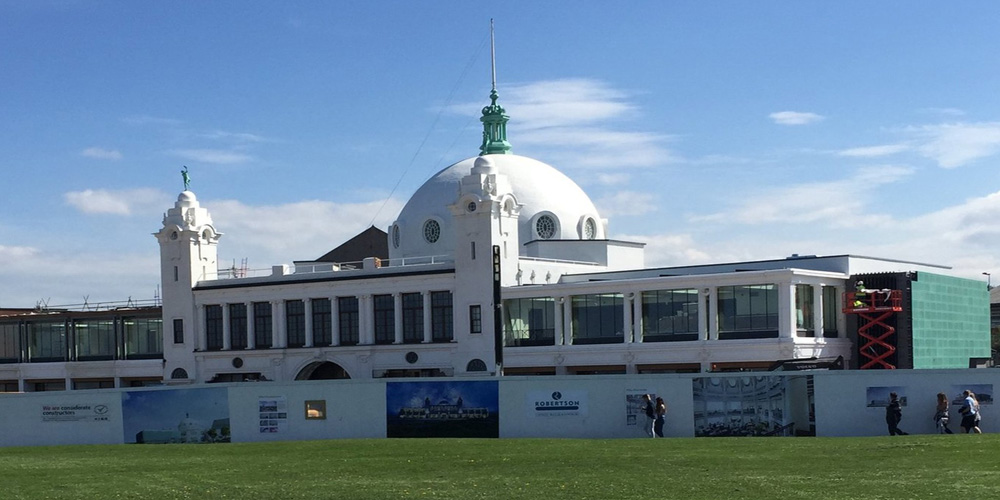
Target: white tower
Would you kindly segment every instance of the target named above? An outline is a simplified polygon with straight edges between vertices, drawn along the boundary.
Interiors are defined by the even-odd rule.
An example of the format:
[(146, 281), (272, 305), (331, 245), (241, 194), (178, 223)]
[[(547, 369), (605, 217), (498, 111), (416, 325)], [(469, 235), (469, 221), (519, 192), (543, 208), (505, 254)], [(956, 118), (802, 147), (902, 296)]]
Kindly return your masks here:
[(160, 245), (162, 299), (162, 310), (164, 329), (164, 381), (190, 382), (198, 378), (194, 356), (195, 351), (204, 348), (199, 340), (199, 317), (192, 288), (200, 281), (217, 279), (217, 246), (221, 233), (216, 232), (207, 209), (200, 207), (193, 192), (185, 190), (179, 196), (174, 206), (163, 216), (163, 226), (157, 233), (153, 233)]
[[(470, 173), (462, 179), (457, 202), (449, 207), (454, 219), (455, 241), (460, 242), (454, 253), (456, 282), (454, 295), (456, 328), (460, 349), (459, 356), (467, 352), (469, 357), (490, 353), (489, 359), (483, 359), (488, 368), (496, 366), (498, 361), (494, 356), (497, 342), (494, 315), (499, 306), (494, 295), (495, 272), (501, 284), (508, 285), (515, 283), (519, 253), (518, 236), (518, 216), (521, 209), (506, 175), (499, 172), (488, 154), (477, 158)], [(480, 332), (475, 332), (471, 326), (472, 318), (478, 313)], [(498, 260), (494, 263), (494, 247), (498, 252)]]

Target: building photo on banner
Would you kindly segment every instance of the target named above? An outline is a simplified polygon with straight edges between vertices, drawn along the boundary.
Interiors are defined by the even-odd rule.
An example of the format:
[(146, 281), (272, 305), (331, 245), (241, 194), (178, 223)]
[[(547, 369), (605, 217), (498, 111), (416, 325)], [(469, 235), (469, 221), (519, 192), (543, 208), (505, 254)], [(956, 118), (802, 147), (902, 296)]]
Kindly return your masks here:
[[(1000, 73), (978, 74), (959, 61), (992, 59), (1000, 5), (975, 5), (975, 17), (924, 4), (926, 18), (881, 4), (823, 10), (791, 1), (768, 6), (653, 3), (636, 10), (516, 1), (497, 6), (496, 22), (472, 4), (454, 8), (444, 23), (424, 6), (310, 5), (293, 1), (234, 20), (221, 5), (151, 12), (132, 5), (0, 6), (11, 29), (3, 66), (23, 77), (0, 85), (16, 102), (6, 123), (24, 124), (0, 136), (0, 162), (19, 160), (5, 203), (47, 210), (1, 210), (0, 234), (0, 401), (36, 411), (36, 394), (51, 395), (40, 414), (47, 424), (122, 423), (127, 443), (204, 443), (330, 436), (381, 436), (383, 414), (388, 437), (540, 435), (648, 436), (643, 394), (665, 398), (667, 436), (803, 436), (877, 431), (821, 421), (838, 411), (822, 394), (873, 415), (895, 391), (908, 411), (929, 405), (940, 391), (955, 405), (962, 391), (974, 387), (984, 406), (992, 404), (993, 321), (1000, 327), (1000, 294), (991, 283), (1000, 231), (1000, 106), (994, 96)], [(378, 430), (344, 430), (347, 410), (335, 394), (362, 394), (365, 414)], [(89, 14), (101, 36), (40, 37), (42, 32), (82, 33), (74, 14)], [(822, 392), (819, 373), (874, 373)], [(920, 372), (965, 371), (934, 390)], [(96, 68), (60, 64), (90, 53), (107, 54)], [(120, 393), (120, 404), (70, 396)], [(109, 19), (142, 19), (142, 34)], [(155, 85), (138, 84), (137, 75), (160, 75)], [(87, 83), (96, 69), (107, 87)], [(88, 39), (87, 52), (70, 41)]]

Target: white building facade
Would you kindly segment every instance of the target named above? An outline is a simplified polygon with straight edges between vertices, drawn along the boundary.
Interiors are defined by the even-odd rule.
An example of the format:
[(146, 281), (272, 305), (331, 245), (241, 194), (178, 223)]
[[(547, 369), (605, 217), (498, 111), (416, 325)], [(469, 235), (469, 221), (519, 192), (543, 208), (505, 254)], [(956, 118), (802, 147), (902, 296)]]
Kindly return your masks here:
[[(364, 256), (355, 262), (301, 262), (273, 267), (270, 276), (237, 276), (219, 272), (217, 254), (222, 234), (191, 191), (182, 192), (154, 235), (160, 247), (162, 304), (162, 360), (133, 360), (116, 354), (102, 364), (82, 365), (66, 345), (62, 359), (32, 358), (32, 351), (43, 343), (33, 336), (30, 321), (14, 327), (0, 323), (0, 380), (8, 390), (31, 390), (30, 380), (64, 380), (63, 388), (73, 388), (73, 372), (86, 365), (101, 373), (91, 376), (121, 386), (126, 372), (131, 379), (177, 384), (271, 380), (283, 381), (346, 378), (512, 375), (621, 374), (762, 370), (784, 360), (840, 358), (849, 362), (856, 352), (844, 314), (843, 293), (853, 290), (852, 275), (867, 273), (943, 272), (947, 267), (846, 255), (793, 257), (768, 261), (665, 268), (645, 268), (643, 243), (609, 240), (609, 228), (584, 190), (557, 169), (533, 159), (511, 154), (506, 137), (507, 118), (493, 91), (490, 105), (483, 109), (484, 139), (480, 155), (457, 162), (435, 175), (416, 191), (387, 232), (388, 256)], [(64, 343), (75, 345), (74, 325), (67, 323)]]

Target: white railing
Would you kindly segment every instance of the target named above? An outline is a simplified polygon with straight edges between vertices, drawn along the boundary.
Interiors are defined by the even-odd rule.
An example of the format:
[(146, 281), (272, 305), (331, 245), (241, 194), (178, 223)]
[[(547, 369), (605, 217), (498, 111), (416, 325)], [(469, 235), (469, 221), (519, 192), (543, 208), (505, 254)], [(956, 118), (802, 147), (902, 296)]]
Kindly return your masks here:
[(531, 261), (544, 263), (561, 264), (581, 265), (586, 266), (602, 266), (598, 263), (589, 261), (577, 261), (571, 260), (536, 257), (529, 257), (521, 256), (519, 260), (526, 261)]
[(265, 277), (280, 275), (296, 275), (365, 270), (370, 270), (416, 266), (436, 265), (453, 262), (454, 257), (446, 255), (435, 255), (389, 259), (368, 258), (362, 261), (335, 263), (329, 262), (305, 263), (275, 266), (271, 268), (261, 269), (226, 268), (217, 270), (217, 280)]

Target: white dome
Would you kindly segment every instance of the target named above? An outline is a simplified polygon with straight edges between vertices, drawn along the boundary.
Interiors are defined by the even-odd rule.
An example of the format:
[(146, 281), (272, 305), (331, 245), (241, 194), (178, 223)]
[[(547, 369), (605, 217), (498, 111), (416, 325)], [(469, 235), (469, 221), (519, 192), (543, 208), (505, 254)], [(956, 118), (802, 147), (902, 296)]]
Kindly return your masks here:
[(434, 175), (415, 192), (403, 208), (389, 232), (390, 258), (454, 254), (456, 242), (453, 219), (448, 207), (458, 201), (460, 181), (477, 165), (479, 171), (486, 170), (507, 176), (514, 195), (522, 207), (519, 214), (518, 232), (520, 245), (539, 239), (564, 240), (605, 239), (603, 224), (594, 204), (583, 190), (567, 176), (551, 166), (531, 158), (510, 154), (492, 154), (484, 157), (472, 157), (451, 165)]

